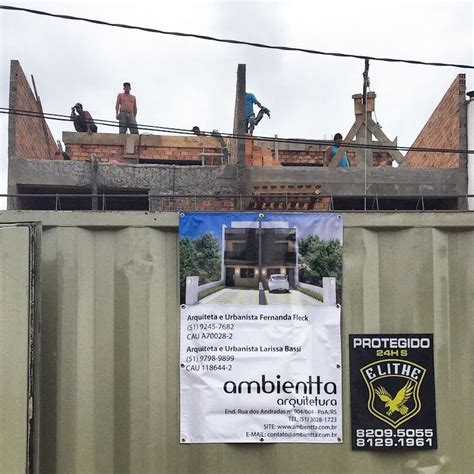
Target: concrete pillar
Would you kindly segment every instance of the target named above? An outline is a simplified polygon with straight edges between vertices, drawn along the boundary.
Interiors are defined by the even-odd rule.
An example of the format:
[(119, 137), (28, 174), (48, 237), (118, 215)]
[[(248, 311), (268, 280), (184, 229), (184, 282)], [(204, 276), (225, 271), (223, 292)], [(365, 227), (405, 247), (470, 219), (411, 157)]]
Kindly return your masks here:
[[(354, 94), (352, 97), (354, 101), (354, 110), (356, 117), (364, 115), (363, 94)], [(375, 111), (375, 103), (376, 93), (372, 91), (367, 93), (367, 111), (369, 116), (371, 117), (371, 112)]]
[[(246, 64), (238, 64), (237, 73), (236, 96), (234, 115), (234, 123), (233, 134), (244, 135), (246, 134), (245, 119), (245, 103), (246, 81)], [(245, 141), (241, 139), (237, 141), (237, 157), (236, 161), (243, 164), (245, 159)]]
[[(354, 94), (352, 97), (354, 101), (354, 111), (356, 118), (356, 120), (362, 118), (364, 122), (357, 132), (356, 135), (356, 142), (359, 144), (372, 144), (372, 132), (368, 129), (367, 124), (372, 118), (372, 113), (375, 109), (375, 103), (376, 93), (371, 91), (367, 93), (367, 101), (366, 108), (364, 107), (362, 94)], [(366, 150), (359, 148), (356, 151), (358, 166), (364, 168), (367, 162), (367, 167), (373, 166), (373, 152), (370, 148)]]
[(333, 277), (323, 277), (323, 305), (336, 305), (336, 279)]
[(185, 305), (192, 305), (196, 304), (198, 300), (198, 296), (199, 278), (198, 276), (187, 276), (186, 279), (186, 284)]
[[(91, 168), (91, 193), (94, 195), (98, 195), (98, 161), (96, 155), (92, 154), (91, 156), (91, 160), (90, 164)], [(93, 211), (98, 211), (98, 196), (92, 196), (92, 203), (91, 207)]]
[[(362, 168), (369, 167), (373, 167), (373, 150), (368, 148), (367, 149), (361, 148), (357, 148), (356, 151), (358, 158), (358, 162), (357, 166)], [(356, 135), (356, 142), (359, 144), (372, 145), (372, 132), (368, 128), (365, 122), (360, 128)], [(369, 118), (371, 114), (368, 112), (367, 117)]]
[(125, 135), (125, 139), (124, 154), (127, 155), (134, 155), (138, 152), (137, 147), (139, 140), (139, 135), (137, 134), (131, 134), (129, 135)]
[[(246, 81), (246, 64), (239, 64), (237, 71), (236, 96), (234, 114), (234, 120), (233, 133), (242, 136), (246, 134), (245, 117), (245, 103)], [(231, 162), (237, 165), (237, 186), (239, 194), (245, 194), (245, 138), (232, 139)]]
[(224, 283), (225, 285), (226, 278), (225, 257), (225, 230), (227, 227), (226, 225), (222, 225), (221, 234), (221, 280), (225, 282)]
[[(470, 150), (474, 149), (474, 94), (473, 96), (467, 105), (467, 149)], [(470, 154), (466, 156), (468, 161), (467, 168), (468, 181), (467, 192), (470, 195), (474, 195), (474, 154)], [(468, 198), (468, 210), (474, 210), (474, 198)]]

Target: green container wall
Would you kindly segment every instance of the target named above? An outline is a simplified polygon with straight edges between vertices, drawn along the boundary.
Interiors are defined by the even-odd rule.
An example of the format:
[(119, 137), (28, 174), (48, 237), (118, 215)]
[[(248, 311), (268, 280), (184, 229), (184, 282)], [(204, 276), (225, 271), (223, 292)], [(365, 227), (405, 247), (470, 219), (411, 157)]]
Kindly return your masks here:
[[(219, 444), (183, 445), (179, 444), (179, 315), (177, 281), (177, 215), (148, 213), (14, 212), (0, 212), (0, 222), (41, 221), (43, 226), (41, 250), (42, 346), (41, 360), (40, 473), (270, 473), (418, 473), (424, 467), (443, 465), (441, 472), (470, 473), (474, 464), (473, 366), (474, 326), (474, 213), (345, 213), (342, 332), (343, 354), (344, 443), (340, 445), (308, 444)], [(350, 427), (348, 333), (400, 333), (433, 332), (435, 336), (435, 368), (439, 450), (396, 452), (351, 452)]]
[(28, 397), (29, 393), (28, 379), (30, 303), (30, 229), (26, 226), (4, 226), (0, 224), (0, 469), (0, 473), (26, 472), (29, 462), (27, 450), (28, 442)]

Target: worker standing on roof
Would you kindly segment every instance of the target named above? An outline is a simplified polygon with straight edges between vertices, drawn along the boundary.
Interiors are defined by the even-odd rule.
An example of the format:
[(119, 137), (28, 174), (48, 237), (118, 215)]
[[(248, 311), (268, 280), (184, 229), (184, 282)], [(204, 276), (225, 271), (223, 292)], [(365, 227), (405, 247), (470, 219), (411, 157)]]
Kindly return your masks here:
[[(339, 149), (342, 142), (342, 136), (339, 132), (334, 135), (334, 143), (332, 146), (328, 146), (325, 152), (324, 157), (324, 166), (329, 166), (329, 163), (333, 160), (337, 153)], [(350, 167), (350, 163), (347, 157), (346, 153), (344, 153), (336, 167), (345, 168)]]
[(130, 94), (131, 86), (129, 82), (125, 82), (123, 85), (124, 92), (118, 94), (116, 102), (116, 117), (119, 122), (119, 134), (125, 134), (128, 128), (131, 134), (138, 134), (137, 121), (136, 123), (137, 107), (136, 98), (134, 95)]
[(70, 120), (74, 121), (74, 127), (77, 132), (87, 132), (88, 134), (97, 133), (97, 127), (95, 124), (91, 115), (88, 111), (83, 110), (83, 107), (81, 103), (76, 103), (71, 109)]
[[(262, 106), (260, 102), (258, 101), (253, 93), (246, 93), (245, 110), (246, 125), (246, 129), (248, 134), (252, 135), (255, 127), (261, 119), (261, 117), (265, 112), (269, 117), (270, 111), (266, 107)], [(259, 112), (259, 119), (260, 120), (256, 121), (254, 112), (253, 108), (253, 104), (255, 104), (262, 110)], [(263, 111), (262, 115), (260, 113)]]

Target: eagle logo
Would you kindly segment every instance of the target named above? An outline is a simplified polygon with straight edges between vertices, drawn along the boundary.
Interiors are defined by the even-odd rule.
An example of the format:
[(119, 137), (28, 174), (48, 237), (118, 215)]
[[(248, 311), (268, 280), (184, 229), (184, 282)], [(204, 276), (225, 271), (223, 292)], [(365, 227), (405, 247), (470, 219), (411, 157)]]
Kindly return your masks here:
[(370, 413), (392, 427), (397, 428), (420, 412), (422, 404), (420, 398), (420, 387), (426, 373), (426, 369), (417, 364), (406, 360), (388, 359), (381, 359), (359, 369), (368, 387), (368, 402), (367, 406)]
[(375, 389), (375, 393), (377, 394), (381, 401), (385, 403), (385, 407), (388, 408), (387, 415), (390, 416), (395, 412), (399, 412), (401, 415), (405, 415), (409, 412), (409, 408), (405, 404), (410, 398), (413, 392), (413, 383), (409, 380), (398, 392), (394, 399), (392, 397), (386, 389), (382, 386)]

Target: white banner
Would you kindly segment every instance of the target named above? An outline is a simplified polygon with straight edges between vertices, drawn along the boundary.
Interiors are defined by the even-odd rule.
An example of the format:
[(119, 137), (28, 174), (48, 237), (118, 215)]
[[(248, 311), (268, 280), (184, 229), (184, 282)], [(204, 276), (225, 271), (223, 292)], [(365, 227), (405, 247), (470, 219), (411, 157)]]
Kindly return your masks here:
[(180, 351), (181, 369), (181, 443), (220, 442), (272, 442), (342, 443), (342, 422), (340, 308), (334, 305), (281, 305), (201, 304), (181, 308), (181, 342)]

